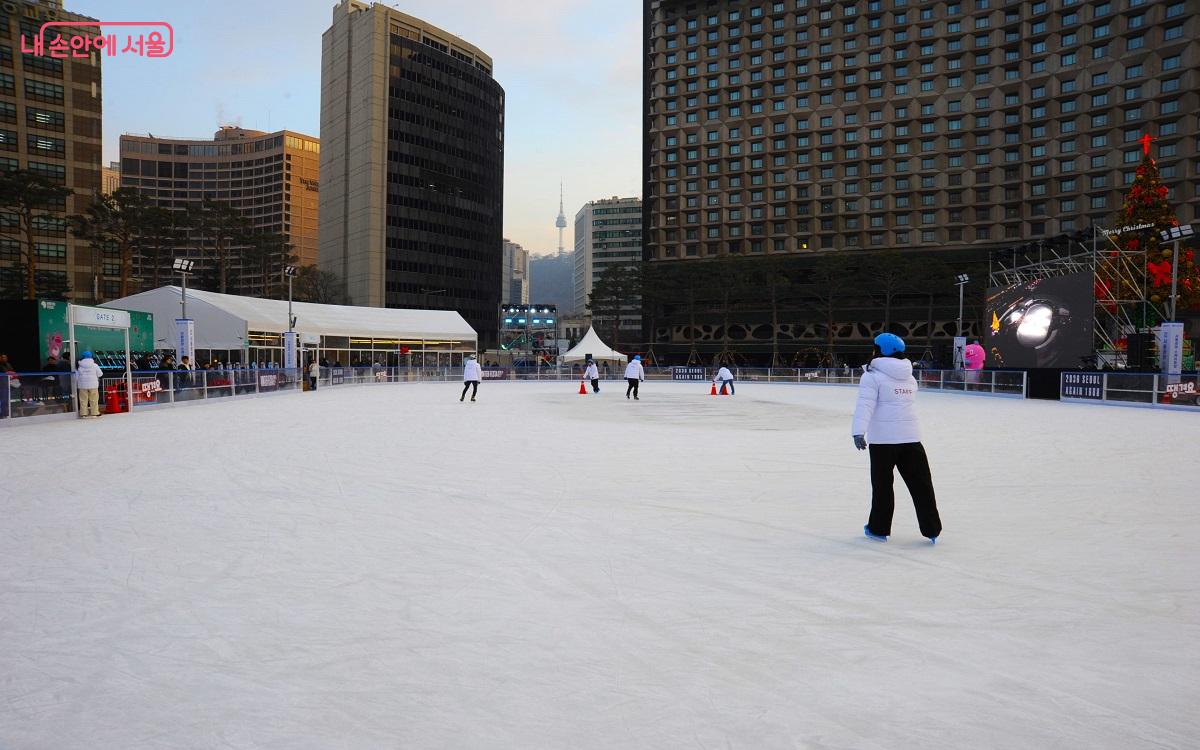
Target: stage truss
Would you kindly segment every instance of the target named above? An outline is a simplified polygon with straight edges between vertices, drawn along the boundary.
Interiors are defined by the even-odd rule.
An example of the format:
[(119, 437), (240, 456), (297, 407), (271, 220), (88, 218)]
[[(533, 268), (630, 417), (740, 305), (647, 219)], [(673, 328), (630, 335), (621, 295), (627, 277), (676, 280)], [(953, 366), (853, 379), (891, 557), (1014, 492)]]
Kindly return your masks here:
[(1077, 240), (1064, 244), (1038, 243), (1014, 249), (1001, 256), (1002, 251), (993, 252), (989, 265), (989, 287), (1002, 287), (1026, 283), (1042, 278), (1089, 272), (1093, 278), (1094, 311), (1093, 346), (1098, 365), (1106, 364), (1119, 369), (1126, 366), (1126, 350), (1118, 342), (1130, 333), (1146, 332), (1150, 319), (1164, 320), (1167, 316), (1165, 306), (1149, 299), (1145, 251), (1127, 251), (1115, 241), (1116, 235), (1097, 232), (1089, 242)]

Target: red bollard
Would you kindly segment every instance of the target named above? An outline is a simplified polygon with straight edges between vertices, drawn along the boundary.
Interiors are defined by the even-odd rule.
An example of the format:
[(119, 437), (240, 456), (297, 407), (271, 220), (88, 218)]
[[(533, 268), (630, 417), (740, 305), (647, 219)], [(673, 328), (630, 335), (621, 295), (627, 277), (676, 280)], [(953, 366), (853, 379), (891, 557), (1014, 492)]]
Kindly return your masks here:
[(587, 391), (585, 385), (585, 381), (581, 380), (580, 384), (580, 388), (578, 392), (581, 395), (587, 395)]

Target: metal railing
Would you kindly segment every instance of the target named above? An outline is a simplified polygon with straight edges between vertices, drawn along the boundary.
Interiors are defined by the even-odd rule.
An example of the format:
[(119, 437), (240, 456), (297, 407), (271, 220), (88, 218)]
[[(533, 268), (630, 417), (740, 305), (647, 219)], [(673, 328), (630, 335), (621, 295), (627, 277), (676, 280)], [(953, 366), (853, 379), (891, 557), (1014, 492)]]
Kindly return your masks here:
[(1107, 372), (1083, 372), (1069, 371), (1060, 374), (1060, 400), (1075, 403), (1103, 403), (1115, 405), (1200, 411), (1200, 376), (1193, 372), (1175, 376), (1151, 373)]
[[(100, 406), (102, 413), (115, 413), (222, 400), (306, 391), (313, 388), (309, 370), (236, 368), (213, 370), (134, 371), (132, 375), (132, 400), (123, 375), (112, 374), (101, 380)], [(0, 383), (0, 423), (9, 424), (36, 417), (72, 417), (78, 409), (73, 394), (74, 372), (8, 373), (8, 383)], [(919, 370), (913, 371), (922, 390), (1024, 398), (1028, 382), (1024, 371), (997, 371)], [(396, 367), (370, 366), (362, 367), (320, 367), (315, 389), (395, 383), (462, 382), (462, 368)], [(731, 368), (737, 383), (805, 384), (857, 386), (861, 368), (837, 368)], [(553, 381), (581, 381), (581, 369), (561, 367), (519, 368), (484, 367), (484, 382)], [(645, 368), (648, 381), (711, 382), (715, 368)], [(614, 367), (602, 380), (621, 382), (623, 369)], [(1140, 391), (1132, 390), (1128, 400), (1138, 400)], [(1123, 392), (1117, 383), (1112, 400), (1122, 400), (1115, 395)]]

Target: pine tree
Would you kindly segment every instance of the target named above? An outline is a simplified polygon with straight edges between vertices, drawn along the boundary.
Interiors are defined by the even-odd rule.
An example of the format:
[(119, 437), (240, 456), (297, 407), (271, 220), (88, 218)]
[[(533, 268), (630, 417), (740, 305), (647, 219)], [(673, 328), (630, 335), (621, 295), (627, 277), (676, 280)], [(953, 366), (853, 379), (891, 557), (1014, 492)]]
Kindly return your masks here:
[[(1134, 181), (1127, 194), (1116, 222), (1116, 228), (1151, 225), (1144, 230), (1122, 233), (1120, 243), (1124, 250), (1135, 255), (1139, 263), (1145, 263), (1149, 299), (1156, 303), (1167, 301), (1170, 295), (1172, 272), (1172, 247), (1170, 243), (1160, 246), (1159, 232), (1180, 225), (1168, 201), (1168, 189), (1162, 182), (1155, 160), (1147, 152), (1136, 171)], [(1178, 306), (1180, 310), (1200, 307), (1200, 272), (1195, 263), (1194, 252), (1189, 249), (1181, 249), (1178, 272)]]

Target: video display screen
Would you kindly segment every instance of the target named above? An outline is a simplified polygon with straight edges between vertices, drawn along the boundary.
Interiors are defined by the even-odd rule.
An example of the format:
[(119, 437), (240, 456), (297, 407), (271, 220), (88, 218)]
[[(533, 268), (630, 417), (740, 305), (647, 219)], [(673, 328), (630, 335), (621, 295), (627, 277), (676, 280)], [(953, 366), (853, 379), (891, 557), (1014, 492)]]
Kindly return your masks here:
[(988, 368), (1075, 368), (1093, 354), (1094, 278), (1091, 273), (1084, 272), (1062, 276), (1050, 277), (1012, 286), (988, 289), (984, 325)]

